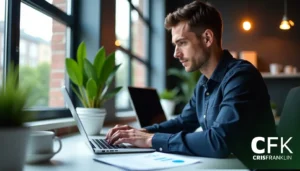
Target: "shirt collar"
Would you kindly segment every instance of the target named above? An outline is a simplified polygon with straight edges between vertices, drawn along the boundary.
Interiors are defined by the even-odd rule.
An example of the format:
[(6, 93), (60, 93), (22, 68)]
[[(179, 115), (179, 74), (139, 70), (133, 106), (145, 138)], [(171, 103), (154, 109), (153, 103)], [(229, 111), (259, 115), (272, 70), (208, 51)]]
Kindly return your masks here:
[[(221, 59), (218, 64), (213, 73), (210, 79), (217, 82), (221, 82), (227, 70), (227, 67), (230, 62), (231, 61), (233, 57), (232, 56), (229, 52), (228, 50), (223, 50), (223, 53)], [(201, 85), (205, 84), (208, 80), (203, 74), (200, 79), (200, 85)]]

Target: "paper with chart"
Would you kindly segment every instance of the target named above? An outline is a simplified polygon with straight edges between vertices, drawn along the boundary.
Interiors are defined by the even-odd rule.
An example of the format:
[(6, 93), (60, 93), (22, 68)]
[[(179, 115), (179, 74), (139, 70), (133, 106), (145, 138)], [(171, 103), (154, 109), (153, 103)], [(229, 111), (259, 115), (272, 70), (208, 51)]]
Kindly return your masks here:
[(112, 165), (123, 168), (133, 170), (150, 170), (167, 168), (176, 167), (187, 165), (195, 163), (200, 162), (200, 159), (196, 157), (179, 155), (173, 154), (168, 154), (159, 152), (155, 152), (153, 153), (141, 154), (129, 155), (131, 156), (125, 155), (121, 155), (109, 157), (98, 157), (93, 159), (97, 161), (98, 161)]

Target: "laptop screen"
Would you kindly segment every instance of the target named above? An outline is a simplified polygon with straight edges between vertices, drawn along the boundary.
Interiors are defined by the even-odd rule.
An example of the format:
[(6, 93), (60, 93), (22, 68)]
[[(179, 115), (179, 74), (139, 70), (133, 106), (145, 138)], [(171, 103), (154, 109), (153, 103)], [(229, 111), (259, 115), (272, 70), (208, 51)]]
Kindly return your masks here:
[(158, 95), (156, 90), (151, 88), (144, 88), (128, 87), (129, 92), (131, 99), (132, 104), (134, 109), (135, 109), (136, 114), (142, 128), (143, 127), (148, 126), (156, 123), (160, 123), (164, 121), (166, 121), (166, 117), (160, 103), (160, 99)]
[(85, 141), (89, 143), (89, 140), (87, 135), (81, 122), (81, 120), (80, 120), (78, 115), (72, 102), (68, 91), (66, 87), (64, 85), (61, 89), (64, 96), (64, 98), (66, 102), (67, 108), (69, 108), (70, 111), (73, 117), (77, 124), (79, 131), (85, 140)]

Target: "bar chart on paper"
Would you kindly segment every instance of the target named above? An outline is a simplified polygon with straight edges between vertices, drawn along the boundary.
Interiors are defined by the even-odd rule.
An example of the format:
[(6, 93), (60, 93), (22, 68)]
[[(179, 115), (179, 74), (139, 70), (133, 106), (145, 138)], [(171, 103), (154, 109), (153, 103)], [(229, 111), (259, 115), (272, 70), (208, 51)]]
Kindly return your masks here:
[(185, 156), (179, 155), (162, 153), (158, 152), (153, 152), (155, 153), (144, 154), (132, 156), (131, 157), (125, 156), (119, 155), (121, 156), (109, 157), (104, 157), (106, 158), (101, 157), (93, 158), (97, 161), (98, 161), (112, 165), (123, 168), (135, 170), (149, 170), (166, 168), (177, 167), (191, 164), (195, 163), (200, 162), (200, 159), (196, 157)]

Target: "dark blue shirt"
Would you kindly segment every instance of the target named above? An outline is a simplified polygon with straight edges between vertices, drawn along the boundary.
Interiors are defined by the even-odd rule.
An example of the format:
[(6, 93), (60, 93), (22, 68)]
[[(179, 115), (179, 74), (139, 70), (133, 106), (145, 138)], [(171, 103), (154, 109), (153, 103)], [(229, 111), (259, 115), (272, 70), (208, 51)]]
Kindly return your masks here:
[[(233, 58), (227, 50), (224, 50), (221, 59), (209, 80), (203, 74), (200, 78), (194, 91), (193, 96), (185, 107), (180, 115), (174, 119), (150, 126), (144, 127), (150, 132), (155, 133), (152, 140), (152, 146), (158, 151), (170, 153), (175, 153), (199, 156), (221, 158), (226, 157), (231, 153), (242, 158), (247, 158), (244, 160), (252, 160), (251, 141), (254, 137), (275, 135), (275, 124), (270, 105), (270, 100), (266, 86), (260, 72), (250, 63), (246, 61)], [(203, 132), (194, 132), (201, 125)]]

